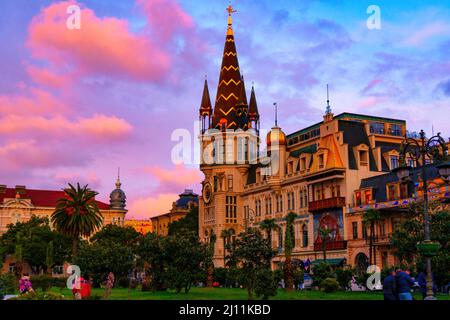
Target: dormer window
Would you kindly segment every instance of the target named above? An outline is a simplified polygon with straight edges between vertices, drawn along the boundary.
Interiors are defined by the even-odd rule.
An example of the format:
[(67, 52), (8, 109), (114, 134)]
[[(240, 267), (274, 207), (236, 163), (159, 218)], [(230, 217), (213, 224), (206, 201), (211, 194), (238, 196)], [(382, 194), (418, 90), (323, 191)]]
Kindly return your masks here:
[(306, 164), (306, 156), (305, 156), (301, 158), (300, 161), (300, 171), (303, 171), (307, 169)]
[(322, 154), (321, 153), (318, 157), (319, 165), (319, 169), (324, 169), (324, 155)]
[(391, 170), (392, 170), (398, 167), (399, 165), (398, 157), (396, 156), (390, 156), (390, 158)]
[(361, 150), (359, 152), (359, 158), (360, 166), (368, 166), (368, 152), (369, 151)]

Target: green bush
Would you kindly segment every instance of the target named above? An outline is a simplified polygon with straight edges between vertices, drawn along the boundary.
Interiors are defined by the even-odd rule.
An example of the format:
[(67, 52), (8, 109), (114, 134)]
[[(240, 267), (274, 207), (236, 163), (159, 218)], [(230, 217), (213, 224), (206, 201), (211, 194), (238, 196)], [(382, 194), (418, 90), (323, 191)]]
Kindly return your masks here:
[(262, 300), (268, 300), (270, 296), (275, 296), (277, 293), (278, 282), (277, 284), (275, 277), (274, 272), (267, 268), (265, 268), (258, 271), (256, 276), (256, 280), (255, 293), (258, 297), (262, 297)]
[(319, 264), (314, 266), (313, 267), (312, 269), (314, 282), (313, 283), (314, 286), (320, 286), (323, 280), (327, 279), (328, 278), (334, 278), (330, 265), (327, 263), (323, 262)]
[(329, 293), (337, 291), (339, 289), (339, 285), (338, 281), (334, 278), (326, 278), (320, 283), (320, 287), (324, 292)]
[(11, 300), (64, 300), (64, 295), (52, 292), (39, 292), (33, 291), (35, 292), (29, 292), (25, 294), (20, 295), (19, 297), (10, 299)]
[(119, 288), (129, 288), (130, 284), (130, 279), (127, 277), (120, 277), (117, 282), (117, 285), (115, 285)]
[(346, 290), (350, 287), (349, 283), (352, 279), (353, 275), (355, 274), (355, 270), (353, 269), (345, 268), (340, 268), (335, 271), (336, 275), (336, 279), (341, 287)]
[(13, 294), (18, 291), (19, 282), (18, 281), (14, 274), (10, 273), (3, 273), (5, 274), (0, 274), (0, 289), (3, 294)]
[(61, 288), (65, 288), (67, 285), (67, 278), (63, 277), (59, 278), (60, 277), (56, 278), (57, 277), (53, 278), (52, 285), (55, 287)]
[(50, 277), (52, 276), (44, 275), (41, 275), (37, 276), (32, 276), (30, 279), (32, 286), (34, 290), (40, 289), (44, 292), (48, 291), (53, 286), (54, 282), (54, 278)]

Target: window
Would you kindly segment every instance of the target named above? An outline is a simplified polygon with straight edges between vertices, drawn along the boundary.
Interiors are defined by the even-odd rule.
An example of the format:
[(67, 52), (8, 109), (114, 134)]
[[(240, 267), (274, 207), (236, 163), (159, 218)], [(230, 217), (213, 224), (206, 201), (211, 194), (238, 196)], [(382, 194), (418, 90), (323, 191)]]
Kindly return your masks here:
[(413, 159), (409, 158), (407, 160), (407, 165), (411, 167), (415, 167), (415, 163)]
[(308, 235), (308, 228), (306, 224), (305, 223), (302, 227), (302, 242), (303, 240), (302, 245), (303, 247), (307, 247), (309, 242)]
[(402, 136), (402, 126), (397, 124), (391, 124), (389, 128), (389, 132), (387, 132), (391, 135), (398, 136)]
[(358, 239), (358, 222), (352, 222), (352, 227), (353, 239)]
[(391, 156), (390, 159), (391, 166), (391, 170), (397, 168), (398, 166), (398, 157), (396, 156)]
[(214, 192), (217, 192), (218, 188), (218, 180), (217, 176), (214, 176), (213, 181), (214, 179), (213, 185), (214, 183), (213, 189), (214, 187)]
[(244, 144), (245, 138), (238, 138), (237, 142), (238, 142), (237, 150), (238, 154), (238, 156), (237, 158), (239, 162), (243, 162), (244, 158), (244, 154), (243, 156), (244, 150)]
[(364, 226), (363, 225), (362, 231), (362, 235), (363, 239), (367, 239), (367, 228)]
[(233, 190), (233, 175), (228, 175), (228, 190), (231, 191)]
[(265, 212), (267, 216), (269, 213), (269, 207), (268, 200), (266, 197), (265, 202)]
[(362, 204), (361, 197), (361, 191), (360, 193), (359, 191), (355, 193), (355, 203), (358, 207), (359, 206)]
[(319, 169), (323, 169), (324, 167), (324, 155), (322, 154), (318, 156), (319, 165)]
[(400, 197), (401, 199), (405, 199), (408, 198), (408, 187), (407, 183), (401, 183), (400, 186)]
[(288, 210), (291, 210), (291, 194), (289, 193), (287, 193), (288, 201)]
[(364, 198), (365, 204), (370, 204), (371, 200), (371, 192), (370, 190), (366, 190), (364, 193)]
[(283, 230), (280, 226), (279, 228), (278, 231), (278, 249), (281, 250), (282, 250), (283, 246)]
[(306, 157), (302, 157), (300, 160), (300, 170), (303, 171), (307, 169), (306, 166)]
[(383, 238), (386, 234), (386, 225), (384, 221), (382, 223), (381, 221), (380, 228), (380, 234)]
[(385, 134), (384, 123), (375, 122), (371, 122), (373, 123), (370, 123), (370, 133), (377, 134)]
[(291, 210), (295, 210), (295, 194), (293, 191), (291, 194)]
[(236, 196), (226, 196), (226, 223), (237, 223), (237, 211)]
[(393, 200), (397, 199), (398, 195), (397, 194), (397, 185), (393, 184), (389, 185), (388, 186), (388, 200)]
[(272, 214), (272, 197), (269, 197), (269, 214)]
[(359, 154), (360, 166), (367, 166), (368, 164), (368, 152), (366, 151), (359, 151)]
[(303, 200), (304, 200), (303, 196), (303, 192), (305, 191), (301, 190), (300, 191), (299, 195), (300, 201), (300, 208), (303, 208), (304, 206)]

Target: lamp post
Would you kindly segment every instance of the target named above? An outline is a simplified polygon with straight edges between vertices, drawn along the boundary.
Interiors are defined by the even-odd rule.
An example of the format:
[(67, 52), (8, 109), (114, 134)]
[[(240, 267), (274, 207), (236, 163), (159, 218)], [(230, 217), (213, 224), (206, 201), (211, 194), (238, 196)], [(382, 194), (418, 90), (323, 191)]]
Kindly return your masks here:
[(439, 173), (446, 182), (450, 175), (450, 164), (445, 161), (448, 156), (448, 149), (444, 140), (439, 133), (429, 139), (426, 139), (425, 132), (421, 130), (419, 139), (413, 139), (406, 136), (404, 141), (401, 146), (400, 151), (400, 166), (392, 171), (397, 174), (400, 181), (404, 181), (408, 180), (412, 168), (406, 165), (405, 159), (407, 155), (416, 163), (417, 167), (420, 167), (422, 180), (422, 188), (424, 200), (423, 204), (424, 214), (424, 241), (417, 244), (418, 251), (426, 258), (426, 284), (427, 290), (425, 300), (435, 300), (433, 289), (433, 284), (431, 266), (431, 257), (435, 256), (440, 248), (439, 243), (431, 242), (430, 223), (430, 219), (428, 209), (428, 181), (426, 169), (426, 159), (432, 160), (436, 163), (443, 162), (438, 167)]

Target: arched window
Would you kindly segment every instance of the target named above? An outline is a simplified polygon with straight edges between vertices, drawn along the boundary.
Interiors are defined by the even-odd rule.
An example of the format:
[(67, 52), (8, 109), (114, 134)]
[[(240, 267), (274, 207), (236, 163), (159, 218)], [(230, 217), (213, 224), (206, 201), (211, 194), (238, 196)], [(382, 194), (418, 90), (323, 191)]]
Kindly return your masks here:
[(303, 240), (302, 245), (303, 247), (307, 247), (309, 242), (308, 235), (308, 227), (305, 223), (302, 227), (302, 238)]

